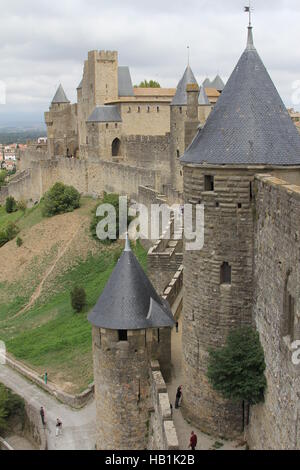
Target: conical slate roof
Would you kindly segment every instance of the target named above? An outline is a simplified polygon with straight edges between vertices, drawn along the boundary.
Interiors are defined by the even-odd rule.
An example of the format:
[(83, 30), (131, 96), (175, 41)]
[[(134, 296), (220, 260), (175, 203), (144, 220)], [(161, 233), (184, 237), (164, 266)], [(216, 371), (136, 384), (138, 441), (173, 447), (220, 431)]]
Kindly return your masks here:
[(197, 82), (192, 70), (188, 64), (183, 75), (183, 76), (179, 82), (177, 88), (176, 93), (171, 103), (171, 106), (180, 106), (187, 105), (187, 95), (186, 88), (188, 84), (197, 84)]
[(153, 287), (133, 253), (130, 248), (129, 242), (127, 240), (125, 249), (103, 291), (96, 305), (90, 314), (88, 318), (91, 324), (99, 328), (118, 330), (136, 330), (154, 328), (173, 327), (175, 323), (173, 316), (168, 303), (160, 298)]
[(205, 90), (204, 86), (201, 86), (200, 88), (199, 95), (199, 99), (198, 101), (199, 105), (210, 105), (210, 103)]
[(209, 78), (206, 78), (203, 83), (202, 86), (205, 88), (210, 88), (212, 87), (212, 83)]
[(66, 96), (65, 92), (61, 84), (60, 84), (54, 97), (52, 101), (52, 104), (59, 104), (66, 103), (70, 103), (70, 102)]
[(192, 143), (183, 156), (180, 162), (199, 164), (203, 163), (220, 165), (234, 164), (293, 165), (300, 165), (300, 136), (287, 111), (270, 77), (253, 44), (252, 28), (249, 26), (247, 46), (208, 119), (203, 129), (198, 132)]
[(224, 90), (225, 85), (223, 81), (219, 75), (217, 75), (211, 84), (211, 87), (216, 89), (220, 92)]

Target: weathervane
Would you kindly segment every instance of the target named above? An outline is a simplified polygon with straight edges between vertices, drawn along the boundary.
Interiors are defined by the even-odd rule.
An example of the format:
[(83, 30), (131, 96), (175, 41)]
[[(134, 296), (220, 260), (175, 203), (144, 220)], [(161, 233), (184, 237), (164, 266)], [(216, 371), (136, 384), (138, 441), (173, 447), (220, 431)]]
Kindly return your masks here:
[(188, 67), (190, 63), (190, 48), (191, 47), (187, 46), (188, 54)]
[(249, 0), (249, 6), (245, 6), (244, 9), (245, 12), (249, 13), (249, 27), (252, 27), (251, 20), (251, 15), (252, 9), (251, 4), (251, 0)]

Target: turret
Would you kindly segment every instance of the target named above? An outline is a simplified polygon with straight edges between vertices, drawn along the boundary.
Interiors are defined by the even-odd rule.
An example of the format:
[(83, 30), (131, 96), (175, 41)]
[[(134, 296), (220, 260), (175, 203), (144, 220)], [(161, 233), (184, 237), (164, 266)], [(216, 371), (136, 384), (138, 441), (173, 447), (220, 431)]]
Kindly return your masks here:
[(181, 79), (178, 84), (175, 95), (171, 103), (170, 114), (171, 145), (170, 148), (171, 156), (170, 154), (171, 164), (171, 182), (173, 187), (179, 191), (183, 191), (183, 174), (179, 159), (183, 154), (186, 148), (185, 143), (185, 123), (187, 119), (187, 103), (188, 99), (187, 88), (187, 84), (194, 84), (198, 86), (196, 79), (190, 66), (188, 65)]
[(203, 128), (197, 134), (181, 160), (184, 171), (184, 200), (204, 204), (205, 209), (204, 232), (204, 245), (201, 251), (184, 251), (183, 353), (184, 390), (183, 414), (196, 426), (210, 434), (233, 438), (243, 430), (243, 412), (242, 403), (233, 403), (223, 399), (211, 387), (207, 378), (207, 370), (209, 350), (223, 346), (231, 329), (251, 324), (253, 308), (253, 276), (255, 209), (255, 194), (252, 186), (255, 174), (260, 172), (271, 173), (279, 169), (283, 172), (300, 165), (300, 137), (270, 77), (253, 44), (252, 27), (249, 25), (247, 46)]
[(150, 394), (149, 381), (150, 362), (152, 355), (152, 350), (159, 339), (158, 329), (172, 328), (174, 324), (174, 320), (168, 304), (158, 296), (130, 248), (129, 242), (127, 239), (125, 249), (114, 270), (96, 305), (88, 317), (92, 326), (97, 434), (97, 450), (142, 450), (146, 448), (150, 406), (149, 398)]

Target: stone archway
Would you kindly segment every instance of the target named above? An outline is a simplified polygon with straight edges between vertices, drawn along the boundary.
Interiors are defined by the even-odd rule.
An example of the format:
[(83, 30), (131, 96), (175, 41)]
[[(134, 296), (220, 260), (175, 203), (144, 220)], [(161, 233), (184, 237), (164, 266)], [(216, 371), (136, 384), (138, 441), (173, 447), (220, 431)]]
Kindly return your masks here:
[(121, 156), (121, 143), (120, 139), (116, 138), (115, 138), (112, 143), (112, 157), (116, 157)]

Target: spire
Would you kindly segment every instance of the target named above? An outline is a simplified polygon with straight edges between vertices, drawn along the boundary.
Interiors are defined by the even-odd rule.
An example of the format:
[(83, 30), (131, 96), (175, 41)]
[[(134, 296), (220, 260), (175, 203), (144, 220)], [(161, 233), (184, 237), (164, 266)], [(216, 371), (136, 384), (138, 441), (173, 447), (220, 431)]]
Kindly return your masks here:
[(261, 59), (253, 43), (252, 28), (250, 24), (248, 31), (248, 39), (247, 46), (231, 75), (224, 89), (201, 132), (196, 135), (194, 140), (181, 159), (181, 163), (224, 165), (228, 164), (286, 166), (291, 165), (300, 165), (300, 136)]
[(129, 237), (127, 232), (126, 236), (125, 247), (124, 251), (126, 252), (130, 252), (131, 250), (130, 242)]
[(158, 295), (140, 264), (129, 247), (129, 240), (127, 237), (125, 250), (122, 254), (97, 303), (89, 315), (89, 319), (90, 323), (98, 328), (102, 328), (114, 330), (141, 330), (151, 328), (173, 327), (175, 323), (169, 304)]
[(70, 103), (61, 84), (60, 84), (54, 97), (52, 101), (52, 104), (57, 104)]
[(248, 32), (247, 45), (246, 49), (249, 50), (255, 50), (253, 38), (253, 31), (252, 33), (253, 28), (250, 24), (248, 27)]
[(176, 93), (171, 103), (171, 106), (180, 106), (187, 105), (187, 95), (186, 88), (188, 84), (197, 84), (196, 78), (195, 77), (189, 64), (186, 68), (182, 78), (181, 79), (178, 84), (177, 87)]
[(210, 103), (205, 90), (204, 86), (201, 86), (200, 89), (199, 95), (199, 99), (198, 101), (199, 105), (203, 105), (207, 106), (211, 104)]
[(249, 0), (249, 6), (247, 6), (244, 8), (245, 12), (249, 13), (249, 20), (248, 29), (247, 48), (245, 49), (249, 50), (253, 50), (255, 49), (253, 39), (252, 27), (251, 14), (252, 10), (251, 5), (251, 0)]

